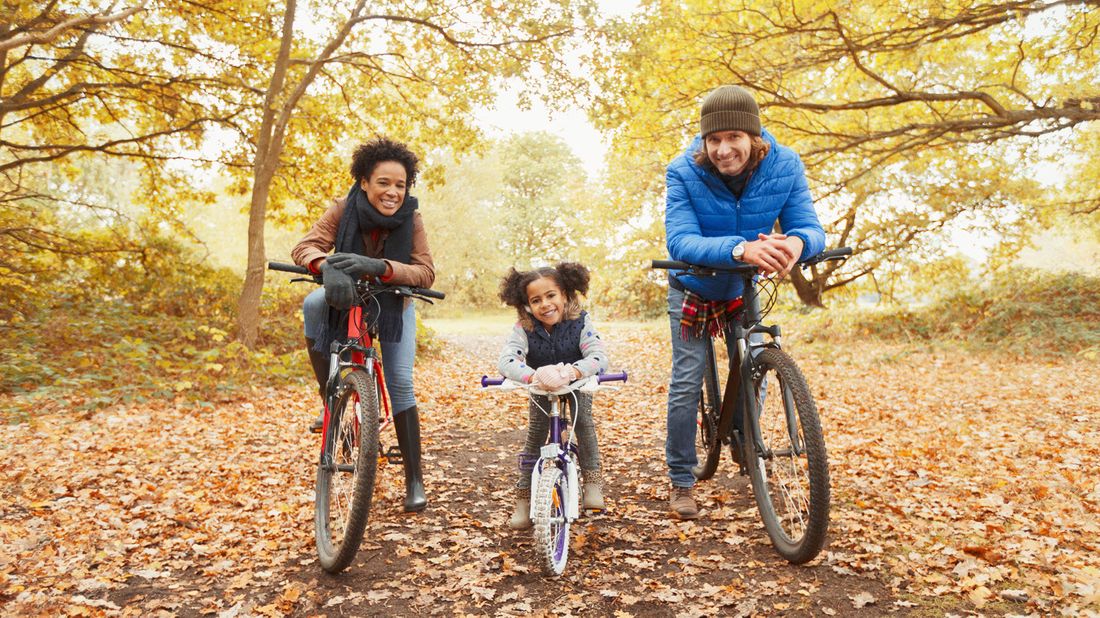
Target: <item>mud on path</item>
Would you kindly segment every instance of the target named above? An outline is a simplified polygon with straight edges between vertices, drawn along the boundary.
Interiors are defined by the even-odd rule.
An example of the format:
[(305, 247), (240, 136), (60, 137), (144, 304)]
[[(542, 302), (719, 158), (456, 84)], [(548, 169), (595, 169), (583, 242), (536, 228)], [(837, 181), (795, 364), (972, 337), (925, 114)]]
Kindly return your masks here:
[[(313, 554), (312, 491), (316, 439), (303, 431), (314, 405), (306, 387), (287, 393), (262, 388), (221, 406), (218, 416), (171, 405), (107, 411), (85, 420), (3, 428), (4, 493), (0, 513), (0, 599), (4, 614), (277, 616), (408, 615), (622, 615), (661, 616), (1037, 614), (1095, 608), (1086, 577), (1096, 569), (1094, 532), (1051, 528), (1053, 517), (1085, 517), (1096, 504), (1086, 470), (1098, 460), (1084, 445), (1098, 443), (1096, 397), (1080, 393), (1059, 398), (1060, 367), (883, 348), (844, 358), (809, 348), (796, 352), (822, 408), (834, 485), (830, 541), (818, 559), (800, 568), (783, 563), (768, 543), (746, 480), (733, 474), (726, 455), (716, 478), (696, 486), (705, 515), (693, 523), (669, 518), (663, 450), (667, 343), (646, 330), (622, 330), (609, 342), (613, 364), (632, 373), (627, 388), (598, 396), (596, 410), (610, 511), (576, 525), (567, 572), (552, 580), (539, 574), (529, 533), (508, 530), (515, 477), (515, 454), (524, 436), (525, 402), (520, 395), (478, 392), (476, 380), (492, 370), (499, 337), (447, 335), (442, 357), (417, 367), (417, 388), (422, 410), (428, 509), (420, 514), (402, 514), (403, 481), (400, 466), (382, 466), (365, 541), (354, 563), (338, 577), (322, 573)], [(1021, 422), (1015, 415), (1040, 401), (1051, 411), (1044, 448), (1074, 453), (1080, 474), (1061, 475), (990, 468), (1021, 457), (1025, 447), (1007, 438)], [(979, 427), (962, 426), (934, 414), (946, 401), (982, 422)], [(960, 402), (958, 374), (984, 374), (985, 385)], [(1003, 395), (1001, 389), (1025, 376), (1047, 389)], [(1039, 450), (1037, 464), (1058, 468), (1052, 456)], [(1050, 514), (1048, 498), (1062, 504), (1056, 516)], [(998, 480), (1017, 479), (1015, 493)]]

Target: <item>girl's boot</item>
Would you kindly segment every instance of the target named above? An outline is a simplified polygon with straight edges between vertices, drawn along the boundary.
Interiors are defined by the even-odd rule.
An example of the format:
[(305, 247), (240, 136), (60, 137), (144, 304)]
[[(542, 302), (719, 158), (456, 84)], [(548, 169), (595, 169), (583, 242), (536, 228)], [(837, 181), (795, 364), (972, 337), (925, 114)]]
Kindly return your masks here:
[(588, 511), (602, 512), (606, 508), (602, 490), (603, 490), (603, 477), (601, 469), (597, 469), (591, 470), (586, 470), (582, 471), (583, 480), (582, 509)]
[(530, 489), (517, 489), (517, 497), (514, 511), (508, 524), (510, 528), (518, 530), (528, 529), (533, 526), (530, 516)]

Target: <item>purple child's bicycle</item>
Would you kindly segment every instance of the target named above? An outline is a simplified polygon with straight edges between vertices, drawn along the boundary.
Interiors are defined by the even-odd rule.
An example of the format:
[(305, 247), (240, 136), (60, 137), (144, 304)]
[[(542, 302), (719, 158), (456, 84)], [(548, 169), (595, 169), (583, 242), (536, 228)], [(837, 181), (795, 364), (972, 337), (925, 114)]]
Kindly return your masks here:
[(570, 524), (579, 518), (580, 481), (576, 447), (572, 431), (566, 432), (567, 421), (562, 412), (576, 392), (593, 393), (598, 390), (618, 388), (600, 385), (605, 382), (627, 380), (626, 372), (614, 374), (600, 374), (576, 381), (560, 389), (549, 393), (531, 385), (501, 378), (492, 379), (482, 376), (481, 385), (487, 389), (506, 391), (524, 391), (528, 396), (547, 395), (551, 407), (547, 413), (550, 418), (549, 437), (532, 469), (530, 517), (534, 524), (535, 550), (544, 573), (551, 576), (561, 575), (568, 559)]

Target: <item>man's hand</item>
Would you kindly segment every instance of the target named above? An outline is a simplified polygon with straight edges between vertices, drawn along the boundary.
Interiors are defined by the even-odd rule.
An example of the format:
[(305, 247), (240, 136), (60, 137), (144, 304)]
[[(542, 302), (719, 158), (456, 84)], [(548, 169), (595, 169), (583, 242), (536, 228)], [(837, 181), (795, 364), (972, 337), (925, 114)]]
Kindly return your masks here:
[(801, 254), (804, 244), (801, 238), (779, 234), (759, 234), (757, 240), (746, 243), (744, 252), (741, 261), (758, 266), (762, 274), (777, 274), (781, 277), (787, 275), (797, 262)]

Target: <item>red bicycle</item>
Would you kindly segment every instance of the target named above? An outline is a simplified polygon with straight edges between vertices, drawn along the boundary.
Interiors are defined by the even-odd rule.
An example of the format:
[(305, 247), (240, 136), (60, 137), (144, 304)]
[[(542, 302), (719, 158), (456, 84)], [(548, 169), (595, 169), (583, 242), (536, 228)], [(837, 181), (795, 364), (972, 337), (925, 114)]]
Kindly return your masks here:
[[(428, 289), (405, 286), (378, 284), (360, 280), (357, 284), (356, 299), (349, 313), (346, 338), (333, 341), (330, 350), (330, 369), (325, 388), (321, 448), (317, 469), (315, 500), (315, 538), (320, 564), (326, 572), (337, 573), (346, 568), (354, 558), (366, 529), (381, 448), (379, 433), (393, 422), (384, 384), (381, 361), (373, 345), (374, 325), (364, 322), (364, 309), (377, 295), (389, 293), (416, 298), (428, 302), (446, 297), (443, 293)], [(321, 277), (298, 265), (269, 262), (268, 269), (309, 276), (293, 280), (322, 284)], [(384, 453), (388, 460), (394, 458), (392, 453)]]

